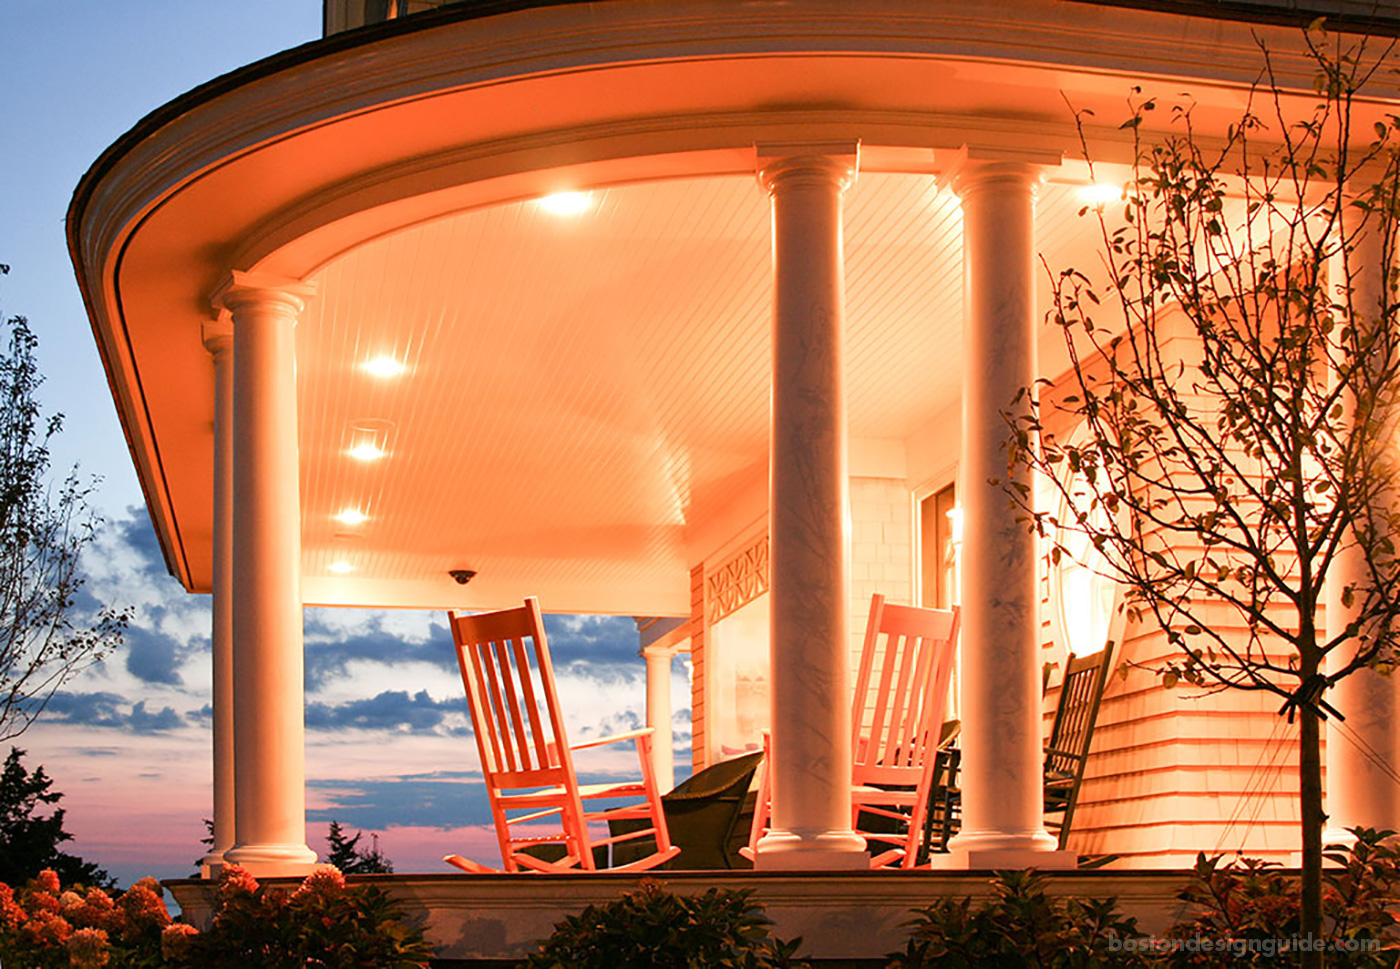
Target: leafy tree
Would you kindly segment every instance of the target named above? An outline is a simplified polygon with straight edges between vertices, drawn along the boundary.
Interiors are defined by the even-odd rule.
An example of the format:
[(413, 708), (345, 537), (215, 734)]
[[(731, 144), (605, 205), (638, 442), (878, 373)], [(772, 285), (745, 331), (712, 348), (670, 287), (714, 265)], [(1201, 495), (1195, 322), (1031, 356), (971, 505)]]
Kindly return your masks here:
[(347, 837), (339, 823), (331, 820), (328, 835), (329, 854), (326, 860), (345, 874), (393, 873), (393, 865), (379, 847), (377, 834), (371, 834), (371, 845), (367, 848), (358, 847), (364, 832), (358, 831), (351, 837)]
[[(120, 644), (130, 612), (101, 608), (89, 625), (80, 624), (72, 613), (84, 580), (79, 567), (82, 550), (94, 539), (100, 518), (87, 502), (96, 480), (80, 478), (75, 467), (55, 488), (49, 480), (49, 443), (62, 429), (62, 414), (42, 418), (35, 393), (42, 381), (36, 358), (38, 339), (22, 315), (4, 320), (10, 336), (0, 356), (0, 740), (16, 737), (30, 725), (62, 684)], [(0, 264), (0, 274), (8, 273), (8, 267)]]
[[(72, 835), (62, 829), (66, 810), (56, 806), (64, 795), (51, 789), (53, 782), (41, 766), (30, 772), (21, 762), (26, 752), (13, 746), (0, 773), (0, 883), (19, 887), (45, 869), (53, 870), (62, 882), (104, 888), (116, 887), (107, 872), (96, 865), (59, 850), (59, 845), (72, 839)], [(35, 814), (45, 806), (55, 806), (47, 817)]]
[[(1362, 126), (1357, 92), (1388, 56), (1329, 36), (1318, 21), (1304, 38), (1317, 72), (1314, 100), (1287, 94), (1276, 81), (1269, 56), (1246, 112), (1221, 141), (1197, 132), (1190, 102), (1170, 107), (1168, 134), (1150, 143), (1143, 124), (1158, 105), (1135, 90), (1127, 123), (1136, 144), (1136, 168), (1120, 203), (1098, 209), (1104, 266), (1065, 269), (1053, 277), (1053, 322), (1061, 327), (1073, 366), (1067, 385), (1051, 386), (1019, 416), (1007, 414), (1013, 430), (1008, 457), (1057, 490), (1063, 512), (1044, 510), (1026, 485), (1008, 488), (1036, 529), (1053, 542), (1052, 559), (1086, 547), (1098, 551), (1087, 563), (1122, 583), (1129, 619), (1160, 627), (1180, 657), (1157, 669), (1166, 685), (1272, 692), (1289, 718), (1299, 718), (1302, 854), (1301, 931), (1320, 937), (1323, 810), (1318, 732), (1330, 686), (1360, 669), (1394, 664), (1400, 611), (1400, 559), (1392, 536), (1400, 531), (1392, 440), (1400, 391), (1400, 334), (1394, 270), (1400, 175), (1396, 151), (1400, 117), (1368, 113)], [(1347, 627), (1329, 637), (1319, 612), (1328, 583), (1340, 583)]]

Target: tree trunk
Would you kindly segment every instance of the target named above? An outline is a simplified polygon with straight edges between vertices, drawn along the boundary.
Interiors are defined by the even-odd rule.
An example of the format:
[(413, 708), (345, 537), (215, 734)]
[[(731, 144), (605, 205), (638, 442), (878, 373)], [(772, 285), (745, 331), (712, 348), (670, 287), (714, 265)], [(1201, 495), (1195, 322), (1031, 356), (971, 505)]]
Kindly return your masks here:
[[(1319, 969), (1324, 965), (1323, 954), (1318, 946), (1322, 937), (1322, 832), (1324, 823), (1319, 742), (1319, 719), (1316, 707), (1309, 704), (1300, 704), (1299, 714), (1301, 718), (1299, 743), (1300, 799), (1302, 845), (1302, 870), (1300, 936), (1307, 948), (1302, 953), (1301, 965), (1306, 969)], [(1319, 664), (1315, 650), (1300, 650), (1300, 683), (1308, 683), (1317, 672)]]

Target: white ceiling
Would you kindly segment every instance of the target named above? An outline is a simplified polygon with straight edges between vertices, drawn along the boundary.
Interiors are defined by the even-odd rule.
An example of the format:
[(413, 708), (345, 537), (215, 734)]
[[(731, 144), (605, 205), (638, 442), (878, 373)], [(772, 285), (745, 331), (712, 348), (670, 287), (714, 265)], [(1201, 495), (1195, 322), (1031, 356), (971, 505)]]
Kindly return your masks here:
[[(394, 604), (401, 590), (438, 582), (443, 603), (502, 604), (536, 593), (550, 610), (685, 612), (696, 527), (766, 481), (771, 290), (768, 201), (753, 178), (711, 178), (655, 182), (597, 190), (582, 215), (554, 215), (530, 201), (461, 213), (365, 243), (322, 268), (312, 279), (320, 288), (298, 327), (304, 562), (311, 598), (335, 599), (335, 584), (380, 585), (379, 602)], [(845, 198), (850, 435), (903, 442), (958, 400), (961, 351), (961, 220), (956, 200), (925, 174), (863, 174)], [(1071, 187), (1049, 185), (1041, 195), (1038, 241), (1054, 265), (1083, 248), (1094, 228), (1073, 215), (1081, 204)], [(377, 433), (389, 456), (368, 464), (345, 456), (364, 421), (391, 424)], [(399, 378), (373, 378), (361, 365), (385, 353), (407, 364)], [(479, 571), (469, 590), (459, 590), (445, 575), (458, 566)], [(331, 517), (346, 507), (371, 517), (348, 528)], [(343, 579), (327, 572), (336, 560), (355, 566)]]

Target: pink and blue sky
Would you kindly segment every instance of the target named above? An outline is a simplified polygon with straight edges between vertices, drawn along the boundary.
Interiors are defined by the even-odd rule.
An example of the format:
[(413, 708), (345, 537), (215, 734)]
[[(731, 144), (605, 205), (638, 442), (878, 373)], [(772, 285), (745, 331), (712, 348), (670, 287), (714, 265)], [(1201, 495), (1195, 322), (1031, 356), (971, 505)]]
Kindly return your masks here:
[[(64, 794), (71, 851), (106, 867), (123, 884), (145, 875), (174, 878), (190, 873), (211, 808), (210, 599), (187, 594), (167, 575), (123, 439), (65, 248), (64, 217), (73, 188), (101, 151), (152, 109), (205, 81), (262, 57), (320, 37), (320, 0), (47, 0), (4, 5), (0, 28), (0, 261), (12, 267), (0, 284), (0, 316), (26, 315), (40, 337), (44, 411), (66, 414), (65, 430), (52, 451), (59, 472), (76, 462), (84, 473), (103, 478), (95, 500), (107, 523), (87, 562), (86, 609), (102, 604), (135, 607), (135, 618), (125, 648), (65, 686), (38, 723), (13, 743), (28, 751), (27, 764), (42, 764)], [(450, 851), (493, 862), (498, 858), (444, 614), (424, 612), (308, 609), (305, 626), (308, 831), (311, 847), (322, 852), (328, 820), (380, 833), (382, 846), (400, 871), (448, 871), (439, 858)], [(553, 616), (546, 620), (573, 738), (639, 725), (644, 713), (644, 670), (630, 618)], [(675, 681), (678, 722), (689, 720), (683, 674)], [(678, 746), (689, 739), (678, 725)]]

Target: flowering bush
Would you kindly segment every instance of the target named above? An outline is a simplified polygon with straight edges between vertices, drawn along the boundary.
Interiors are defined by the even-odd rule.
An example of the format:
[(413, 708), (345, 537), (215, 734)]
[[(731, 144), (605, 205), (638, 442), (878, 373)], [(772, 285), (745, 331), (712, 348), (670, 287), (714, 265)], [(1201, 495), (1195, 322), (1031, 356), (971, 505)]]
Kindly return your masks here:
[(62, 890), (56, 873), (46, 869), (16, 892), (8, 885), (0, 884), (0, 962), (40, 969), (51, 967), (153, 967), (164, 965), (160, 952), (161, 933), (172, 924), (157, 881), (143, 878), (115, 900), (101, 888)]
[(116, 967), (193, 969), (307, 967), (346, 969), (402, 969), (427, 966), (431, 951), (419, 929), (405, 924), (395, 903), (380, 888), (348, 885), (336, 869), (318, 870), (292, 892), (264, 887), (238, 866), (228, 866), (220, 879), (211, 927), (201, 934), (194, 926), (171, 921), (158, 881), (144, 878), (115, 899), (100, 888), (62, 891), (57, 875), (46, 870), (17, 892), (0, 882), (0, 964), (36, 969)]
[(419, 928), (406, 924), (396, 903), (382, 890), (370, 885), (347, 886), (343, 875), (333, 868), (321, 869), (306, 878), (294, 891), (262, 886), (240, 867), (230, 865), (221, 874), (211, 926), (201, 934), (186, 926), (170, 925), (160, 938), (165, 964), (186, 969), (214, 969), (255, 966), (267, 969), (313, 966), (341, 969), (402, 969), (427, 966), (432, 953)]

